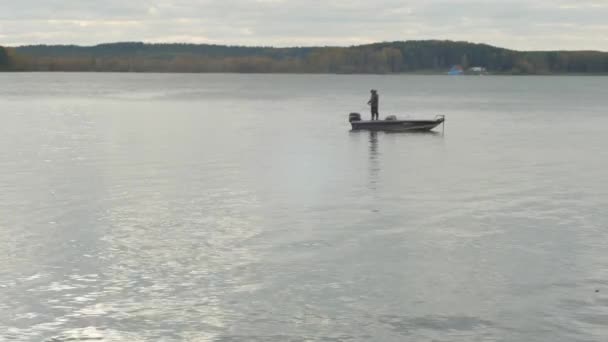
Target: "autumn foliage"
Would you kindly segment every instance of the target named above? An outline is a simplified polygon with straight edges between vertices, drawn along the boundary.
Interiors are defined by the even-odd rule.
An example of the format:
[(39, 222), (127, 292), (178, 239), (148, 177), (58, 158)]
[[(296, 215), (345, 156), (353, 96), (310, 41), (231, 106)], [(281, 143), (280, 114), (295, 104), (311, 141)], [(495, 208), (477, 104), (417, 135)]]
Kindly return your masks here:
[(488, 45), (448, 41), (408, 41), (384, 43), (347, 47), (308, 47), (286, 48), (226, 46), (218, 45), (120, 43), (99, 45), (90, 47), (70, 46), (49, 46), (43, 45), (18, 47), (14, 50), (0, 49), (0, 70), (126, 72), (201, 72), (272, 73), (355, 73), (380, 74), (418, 72), (443, 73), (458, 64), (466, 68), (477, 66), (497, 74), (608, 73), (608, 53), (592, 51), (567, 51), (523, 52), (499, 48)]

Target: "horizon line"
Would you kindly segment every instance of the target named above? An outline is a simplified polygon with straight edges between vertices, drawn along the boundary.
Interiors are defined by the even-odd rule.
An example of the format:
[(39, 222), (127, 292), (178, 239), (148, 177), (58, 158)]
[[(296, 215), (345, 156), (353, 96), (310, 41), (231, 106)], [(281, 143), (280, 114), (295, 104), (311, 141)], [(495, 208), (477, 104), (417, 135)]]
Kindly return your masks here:
[(491, 44), (492, 43), (483, 43), (471, 41), (446, 39), (411, 39), (409, 40), (402, 40), (380, 41), (367, 43), (348, 45), (311, 45), (289, 46), (256, 45), (236, 44), (224, 43), (222, 44), (213, 42), (205, 43), (181, 42), (163, 42), (141, 41), (123, 41), (105, 42), (89, 44), (83, 44), (73, 43), (75, 44), (47, 43), (32, 43), (9, 45), (4, 45), (0, 44), (0, 46), (14, 48), (41, 46), (57, 47), (59, 46), (89, 48), (105, 45), (124, 44), (164, 45), (222, 46), (227, 47), (252, 48), (281, 49), (298, 49), (331, 48), (351, 48), (362, 47), (380, 44), (405, 43), (410, 42), (440, 42), (463, 43), (474, 45), (483, 45), (495, 48), (518, 52), (593, 52), (608, 53), (607, 51), (596, 49), (580, 49), (576, 50), (560, 49), (525, 50), (509, 48)]

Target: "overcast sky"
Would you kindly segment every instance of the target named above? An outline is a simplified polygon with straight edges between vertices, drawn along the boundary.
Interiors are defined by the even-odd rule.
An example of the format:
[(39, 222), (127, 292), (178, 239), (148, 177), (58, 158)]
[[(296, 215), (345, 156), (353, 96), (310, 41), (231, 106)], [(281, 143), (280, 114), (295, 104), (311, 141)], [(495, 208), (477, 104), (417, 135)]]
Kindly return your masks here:
[(0, 0), (0, 45), (47, 44), (72, 44), (91, 45), (104, 42), (129, 41), (206, 43), (277, 46), (349, 45), (383, 41), (425, 39), (447, 39), (480, 42), (515, 49), (588, 49), (608, 51), (608, 0), (333, 0), (61, 0)]

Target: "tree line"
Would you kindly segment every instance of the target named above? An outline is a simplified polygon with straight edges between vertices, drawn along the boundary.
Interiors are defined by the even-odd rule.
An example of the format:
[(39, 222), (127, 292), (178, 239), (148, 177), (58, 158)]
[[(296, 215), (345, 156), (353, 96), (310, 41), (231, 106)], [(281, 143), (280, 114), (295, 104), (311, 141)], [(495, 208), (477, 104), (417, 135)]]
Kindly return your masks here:
[(1, 46), (0, 47), (0, 70), (7, 70), (9, 69), (11, 65), (11, 60), (10, 62), (9, 57), (8, 51), (7, 49)]
[(608, 53), (595, 51), (546, 51), (530, 52), (510, 50), (483, 44), (448, 41), (405, 41), (380, 43), (347, 47), (310, 47), (288, 48), (252, 47), (199, 44), (164, 44), (122, 43), (104, 44), (88, 47), (69, 45), (43, 45), (23, 46), (12, 49), (0, 48), (0, 70), (45, 71), (142, 72), (201, 72), (272, 73), (344, 73), (383, 74), (416, 72), (443, 73), (456, 64), (466, 69), (473, 67), (482, 67), (495, 74), (608, 73)]

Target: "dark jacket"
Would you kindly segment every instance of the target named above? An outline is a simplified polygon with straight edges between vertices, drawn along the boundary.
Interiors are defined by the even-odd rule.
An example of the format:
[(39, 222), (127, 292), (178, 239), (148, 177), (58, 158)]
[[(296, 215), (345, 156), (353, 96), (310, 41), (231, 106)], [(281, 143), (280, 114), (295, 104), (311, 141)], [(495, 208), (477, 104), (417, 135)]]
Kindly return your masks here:
[(373, 107), (378, 107), (379, 103), (379, 95), (376, 93), (372, 93), (370, 101), (367, 103), (369, 104)]

